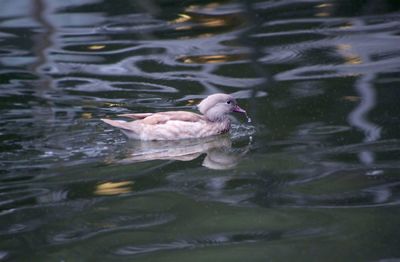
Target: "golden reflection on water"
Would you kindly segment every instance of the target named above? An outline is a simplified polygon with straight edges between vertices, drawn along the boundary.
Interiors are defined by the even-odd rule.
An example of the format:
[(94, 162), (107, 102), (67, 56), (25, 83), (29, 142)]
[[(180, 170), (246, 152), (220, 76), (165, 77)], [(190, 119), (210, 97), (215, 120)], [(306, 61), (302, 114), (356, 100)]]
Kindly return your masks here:
[(132, 185), (135, 183), (132, 181), (122, 181), (120, 182), (107, 182), (97, 185), (95, 190), (94, 193), (96, 195), (116, 195), (121, 194), (128, 193), (132, 191)]
[(186, 104), (186, 106), (192, 106), (197, 104), (198, 102), (198, 101), (191, 99), (189, 99)]
[[(221, 15), (215, 16), (199, 14), (188, 13), (186, 14), (178, 14), (179, 17), (175, 19), (170, 22), (172, 24), (180, 24), (175, 27), (175, 30), (189, 30), (196, 26), (206, 27), (210, 28), (230, 26), (234, 26), (242, 23), (243, 21), (240, 15), (236, 14), (228, 15)], [(187, 23), (191, 21), (191, 24)]]
[(87, 47), (89, 48), (87, 49), (92, 50), (100, 50), (105, 48), (107, 46), (103, 45), (92, 45)]
[[(171, 23), (176, 24), (189, 22), (190, 21), (203, 26), (208, 27), (216, 27), (228, 25), (230, 24), (229, 21), (232, 18), (229, 16), (209, 16), (194, 14), (179, 14), (177, 19), (171, 21)], [(179, 28), (184, 27), (192, 27), (190, 26), (180, 26), (175, 29), (179, 30)]]
[[(357, 54), (354, 50), (353, 46), (350, 44), (344, 43), (340, 43), (342, 44), (337, 44), (336, 47), (339, 52), (343, 57), (345, 60), (345, 64), (356, 65), (364, 63), (360, 55)], [(342, 29), (348, 29), (353, 27), (353, 24), (351, 23), (347, 23), (346, 25), (339, 27)]]
[(353, 102), (358, 102), (361, 98), (358, 96), (343, 96), (342, 99), (346, 101)]
[(85, 112), (81, 114), (81, 118), (84, 119), (92, 119), (93, 116), (92, 113), (88, 112)]
[(345, 60), (345, 64), (356, 65), (364, 63), (360, 55), (357, 54), (352, 51), (353, 49), (351, 44), (339, 44), (335, 46), (339, 52)]
[(320, 4), (315, 7), (318, 8), (325, 8), (330, 7), (328, 8), (332, 7), (332, 3), (322, 3), (324, 4)]
[[(210, 3), (205, 5), (192, 5), (186, 8), (183, 13), (178, 14), (178, 17), (169, 22), (175, 25), (175, 30), (180, 31), (191, 30), (196, 27), (211, 28), (232, 27), (239, 26), (245, 22), (244, 18), (240, 12), (233, 13), (227, 14), (209, 14), (221, 5), (221, 3)], [(202, 35), (199, 37), (211, 37), (217, 33), (207, 33)], [(196, 38), (200, 36), (198, 35), (197, 34)]]
[(179, 17), (176, 19), (170, 22), (173, 23), (184, 23), (190, 20), (192, 18), (189, 15), (185, 14), (178, 14)]
[(315, 16), (318, 17), (327, 17), (331, 16), (332, 11), (333, 7), (333, 4), (328, 2), (326, 3), (319, 4), (315, 6), (316, 11)]
[(362, 60), (360, 56), (356, 55), (349, 55), (344, 57), (346, 61), (345, 63), (348, 64), (355, 65), (362, 64), (363, 61)]
[(340, 29), (345, 30), (349, 29), (353, 27), (353, 24), (349, 22), (348, 22), (344, 25), (339, 27)]
[(117, 103), (108, 102), (104, 103), (104, 106), (107, 107), (123, 107), (126, 105), (123, 103)]
[(326, 12), (318, 12), (320, 13), (316, 13), (315, 16), (320, 17), (329, 17), (330, 15), (330, 13)]
[(203, 19), (200, 21), (201, 25), (208, 27), (218, 27), (228, 25), (228, 23), (227, 19), (224, 19), (224, 17), (220, 17), (216, 18), (217, 17), (213, 17), (209, 18)]
[(219, 54), (217, 55), (209, 55), (189, 56), (182, 56), (177, 59), (178, 61), (189, 64), (201, 64), (220, 63), (232, 61), (236, 61), (243, 60), (247, 58), (247, 54)]
[(180, 31), (189, 30), (193, 28), (190, 26), (179, 26), (175, 28), (175, 30)]

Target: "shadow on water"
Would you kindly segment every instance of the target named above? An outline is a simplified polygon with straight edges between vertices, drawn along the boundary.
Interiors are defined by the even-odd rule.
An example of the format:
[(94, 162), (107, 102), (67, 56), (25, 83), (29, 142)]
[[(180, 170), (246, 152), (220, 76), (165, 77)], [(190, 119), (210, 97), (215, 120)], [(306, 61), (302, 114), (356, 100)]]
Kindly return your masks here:
[[(399, 258), (398, 243), (400, 127), (399, 112), (399, 3), (390, 0), (318, 1), (242, 1), (202, 2), (86, 0), (82, 1), (16, 0), (2, 3), (0, 16), (0, 260), (66, 260), (133, 259), (155, 261), (199, 260), (240, 261), (251, 258), (255, 260), (386, 260)], [(158, 142), (129, 141), (119, 132), (100, 123), (99, 119), (129, 112), (154, 112), (168, 110), (192, 110), (198, 101), (214, 92), (232, 93), (250, 113), (252, 124), (245, 124), (243, 119), (236, 119), (229, 136), (211, 137), (200, 141)]]

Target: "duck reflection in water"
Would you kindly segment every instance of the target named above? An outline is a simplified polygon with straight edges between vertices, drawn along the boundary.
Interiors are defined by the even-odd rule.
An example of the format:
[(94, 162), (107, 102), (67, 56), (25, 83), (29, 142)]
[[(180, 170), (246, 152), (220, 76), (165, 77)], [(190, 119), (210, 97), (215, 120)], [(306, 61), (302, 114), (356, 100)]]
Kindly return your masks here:
[(211, 169), (222, 170), (234, 168), (239, 163), (241, 158), (249, 151), (250, 145), (250, 141), (246, 146), (239, 148), (232, 148), (232, 142), (229, 135), (221, 135), (197, 139), (191, 139), (168, 141), (150, 141), (130, 140), (126, 145), (124, 154), (120, 160), (114, 160), (110, 162), (121, 164), (125, 164), (155, 160), (167, 160), (190, 161), (194, 160), (204, 154), (206, 154), (202, 164), (204, 166)]

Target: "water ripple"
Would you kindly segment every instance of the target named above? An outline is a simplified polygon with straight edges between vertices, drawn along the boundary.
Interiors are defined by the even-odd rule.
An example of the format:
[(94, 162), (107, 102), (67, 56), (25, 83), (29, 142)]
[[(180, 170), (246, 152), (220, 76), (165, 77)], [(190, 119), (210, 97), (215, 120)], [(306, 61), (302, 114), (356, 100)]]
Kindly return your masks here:
[(114, 254), (122, 256), (133, 256), (143, 254), (165, 251), (168, 251), (184, 249), (193, 249), (222, 246), (243, 244), (246, 243), (255, 243), (261, 241), (276, 241), (284, 239), (301, 238), (313, 236), (315, 237), (321, 235), (321, 229), (314, 228), (312, 229), (307, 229), (290, 232), (270, 231), (243, 232), (241, 233), (223, 233), (212, 235), (197, 239), (173, 241), (173, 242), (143, 245), (129, 246), (122, 247), (117, 249)]
[(135, 216), (134, 217), (128, 216), (121, 216), (110, 219), (97, 221), (96, 224), (92, 224), (80, 225), (79, 229), (75, 228), (66, 232), (59, 233), (51, 238), (50, 242), (54, 244), (61, 244), (69, 242), (80, 241), (89, 239), (98, 235), (123, 230), (128, 230), (139, 229), (156, 226), (168, 223), (174, 220), (175, 216), (168, 214), (147, 214), (149, 215)]
[(298, 208), (330, 208), (328, 209), (337, 208), (368, 208), (383, 207), (396, 206), (400, 204), (400, 196), (398, 192), (400, 183), (396, 182), (397, 183), (386, 184), (352, 192), (342, 192), (335, 194), (308, 195), (304, 194), (283, 194), (277, 198), (280, 205)]

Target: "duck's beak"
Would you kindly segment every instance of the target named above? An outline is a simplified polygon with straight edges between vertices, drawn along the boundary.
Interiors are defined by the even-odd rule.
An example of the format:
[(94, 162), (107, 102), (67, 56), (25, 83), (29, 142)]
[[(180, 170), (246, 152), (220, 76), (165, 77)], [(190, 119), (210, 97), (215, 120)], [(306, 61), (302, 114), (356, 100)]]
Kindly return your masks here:
[(238, 106), (239, 105), (235, 105), (234, 109), (233, 107), (233, 112), (243, 113), (246, 114), (246, 111)]

